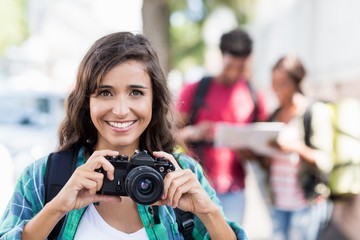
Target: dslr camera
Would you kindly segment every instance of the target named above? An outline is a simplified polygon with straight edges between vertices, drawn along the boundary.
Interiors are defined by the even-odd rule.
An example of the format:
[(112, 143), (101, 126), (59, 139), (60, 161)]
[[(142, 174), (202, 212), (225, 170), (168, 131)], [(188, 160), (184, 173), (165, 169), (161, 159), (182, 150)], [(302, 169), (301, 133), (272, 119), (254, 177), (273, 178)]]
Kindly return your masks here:
[(164, 190), (164, 184), (163, 180), (167, 173), (175, 170), (174, 164), (164, 158), (153, 158), (144, 150), (140, 151), (136, 150), (134, 154), (130, 158), (126, 155), (112, 156), (104, 156), (114, 167), (114, 180), (110, 180), (108, 179), (105, 171), (101, 168), (96, 171), (100, 172), (104, 174), (104, 179), (102, 188), (100, 189), (98, 193), (104, 195), (129, 196), (137, 203), (147, 205), (154, 203), (160, 199)]

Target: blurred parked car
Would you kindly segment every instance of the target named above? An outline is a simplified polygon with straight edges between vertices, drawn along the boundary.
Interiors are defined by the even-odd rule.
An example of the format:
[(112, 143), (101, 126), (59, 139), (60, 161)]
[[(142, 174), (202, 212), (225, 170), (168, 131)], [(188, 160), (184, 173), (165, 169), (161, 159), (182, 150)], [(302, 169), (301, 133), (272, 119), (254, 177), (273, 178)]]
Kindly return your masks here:
[(5, 92), (0, 92), (0, 144), (4, 145), (9, 150), (14, 163), (15, 175), (17, 177), (26, 165), (39, 158), (48, 154), (56, 148), (57, 140), (57, 130), (59, 125), (65, 114), (64, 107), (64, 101), (65, 95), (61, 93), (30, 90), (8, 90)]
[(1, 166), (4, 170), (0, 175), (0, 216), (2, 215), (11, 196), (13, 191), (13, 188), (15, 184), (14, 169), (13, 162), (11, 158), (11, 155), (7, 148), (1, 144), (0, 145), (0, 156)]

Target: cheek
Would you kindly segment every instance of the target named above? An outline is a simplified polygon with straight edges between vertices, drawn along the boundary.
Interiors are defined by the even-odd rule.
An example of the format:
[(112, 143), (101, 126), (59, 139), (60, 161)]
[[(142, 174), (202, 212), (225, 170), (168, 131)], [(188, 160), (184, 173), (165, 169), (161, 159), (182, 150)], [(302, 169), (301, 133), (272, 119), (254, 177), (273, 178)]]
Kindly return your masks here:
[(90, 109), (90, 116), (93, 123), (96, 124), (96, 122), (97, 118), (101, 117), (103, 110), (104, 112), (104, 107), (95, 100), (91, 101), (90, 99), (90, 105), (89, 103)]
[(140, 109), (143, 118), (147, 125), (149, 124), (153, 116), (153, 108), (152, 99), (148, 99), (150, 100), (143, 102), (143, 105), (142, 103), (140, 107), (139, 105), (139, 111)]
[(286, 99), (285, 95), (286, 97), (286, 91), (283, 90), (285, 89), (281, 87), (276, 85), (274, 85), (273, 86), (272, 85), (273, 91), (278, 99), (278, 100), (282, 101), (285, 97)]
[(152, 117), (153, 111), (152, 101), (148, 101), (150, 102), (147, 102), (146, 107), (145, 105), (144, 114), (145, 112), (147, 117), (145, 118), (148, 118), (149, 123)]
[(281, 89), (280, 85), (276, 83), (272, 83), (272, 88), (273, 90), (277, 95), (281, 93), (282, 92)]

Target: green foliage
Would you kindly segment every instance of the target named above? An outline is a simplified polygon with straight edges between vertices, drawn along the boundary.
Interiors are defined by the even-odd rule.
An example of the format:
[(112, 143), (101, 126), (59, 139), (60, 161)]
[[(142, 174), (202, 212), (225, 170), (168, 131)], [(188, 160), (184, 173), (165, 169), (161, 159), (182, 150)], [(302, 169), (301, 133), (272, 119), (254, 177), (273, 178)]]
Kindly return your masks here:
[[(220, 6), (226, 6), (233, 10), (237, 19), (238, 25), (242, 25), (246, 23), (251, 16), (248, 14), (249, 10), (255, 0), (189, 0), (185, 1), (173, 0), (167, 0), (171, 14), (170, 20), (175, 17), (181, 21), (170, 21), (170, 50), (171, 66), (183, 71), (192, 66), (204, 64), (204, 54), (205, 46), (202, 35), (202, 30), (207, 17), (211, 14), (213, 10)], [(191, 1), (200, 1), (202, 8), (201, 12), (192, 13), (188, 3)], [(192, 16), (196, 16), (199, 18), (192, 18)]]
[(237, 19), (238, 25), (242, 25), (248, 22), (251, 17), (252, 10), (252, 6), (253, 6), (256, 0), (203, 0), (203, 1), (208, 13), (210, 13), (216, 8), (220, 6), (225, 6), (233, 10), (234, 13)]
[(28, 33), (26, 16), (25, 11), (25, 0), (0, 0), (0, 55), (4, 54), (4, 51), (9, 45), (18, 44), (28, 37)]
[(172, 26), (170, 29), (171, 49), (171, 53), (170, 53), (173, 65), (175, 65), (177, 69), (184, 70), (192, 66), (203, 63), (203, 59), (204, 43), (201, 36), (202, 26), (194, 22), (186, 21), (185, 23), (179, 26)]

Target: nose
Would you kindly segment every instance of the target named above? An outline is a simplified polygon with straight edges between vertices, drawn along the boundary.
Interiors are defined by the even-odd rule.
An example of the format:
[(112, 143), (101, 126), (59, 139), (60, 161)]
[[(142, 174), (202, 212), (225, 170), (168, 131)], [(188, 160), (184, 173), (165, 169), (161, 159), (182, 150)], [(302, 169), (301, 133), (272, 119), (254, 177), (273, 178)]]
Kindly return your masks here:
[(112, 109), (112, 113), (116, 115), (121, 118), (124, 118), (130, 111), (129, 105), (126, 100), (127, 99), (122, 98), (120, 99), (115, 100), (114, 105)]

